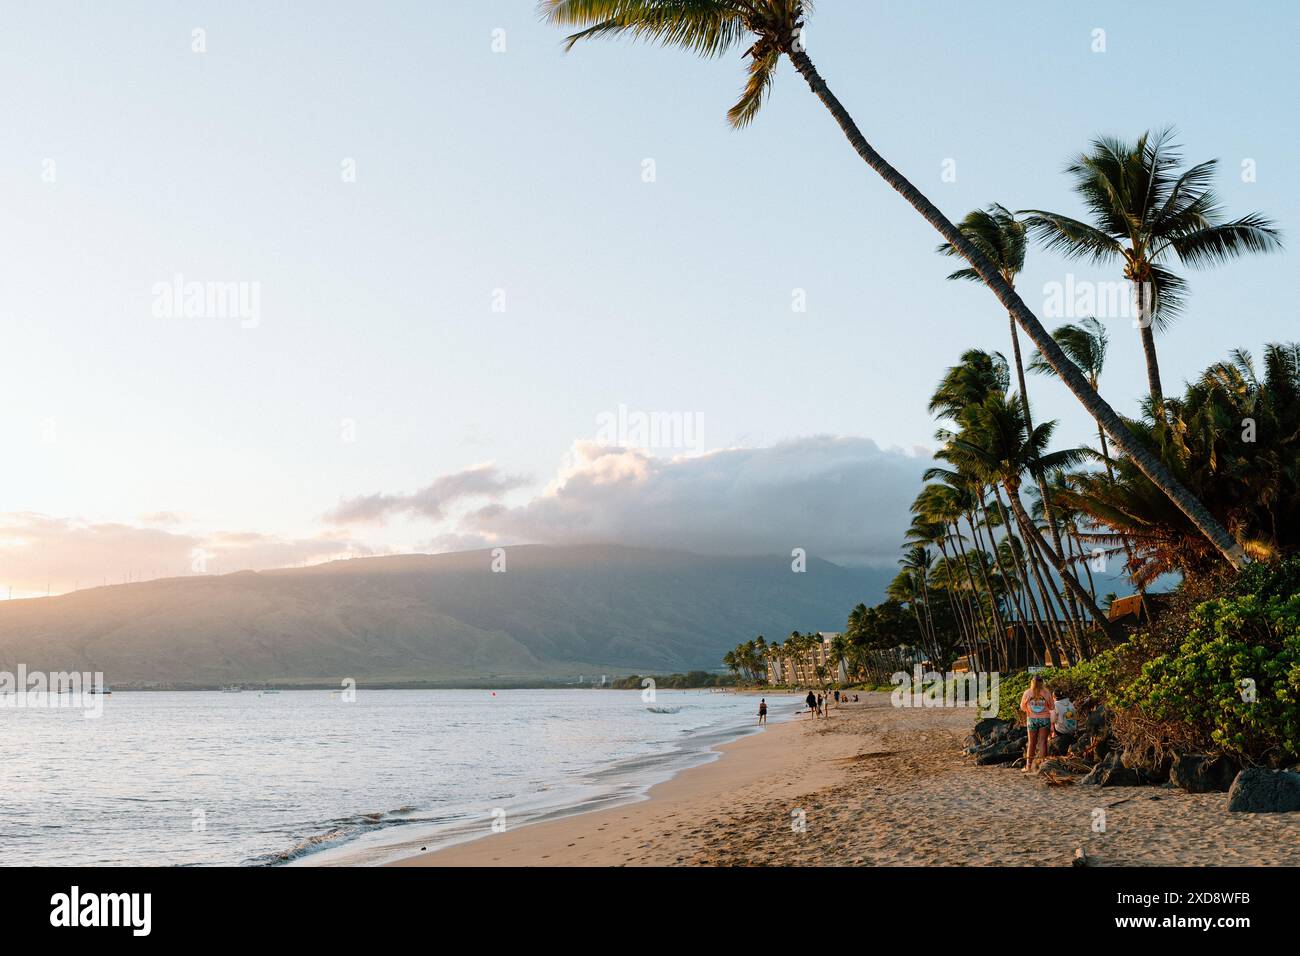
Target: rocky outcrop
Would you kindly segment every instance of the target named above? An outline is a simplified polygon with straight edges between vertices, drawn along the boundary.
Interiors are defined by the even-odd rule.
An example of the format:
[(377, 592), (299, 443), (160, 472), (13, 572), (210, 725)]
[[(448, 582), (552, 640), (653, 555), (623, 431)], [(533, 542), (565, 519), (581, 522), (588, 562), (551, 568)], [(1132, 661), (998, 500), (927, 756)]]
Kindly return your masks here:
[(1084, 785), (1095, 785), (1104, 787), (1127, 786), (1138, 786), (1144, 782), (1138, 770), (1124, 766), (1119, 752), (1113, 751), (1079, 782)]
[(1300, 811), (1300, 774), (1283, 770), (1270, 770), (1262, 768), (1250, 768), (1239, 772), (1228, 791), (1228, 811), (1235, 812), (1270, 813)]
[(1239, 767), (1232, 759), (1222, 755), (1211, 755), (1176, 753), (1172, 759), (1168, 780), (1175, 786), (1192, 793), (1221, 792), (1228, 791), (1239, 771)]

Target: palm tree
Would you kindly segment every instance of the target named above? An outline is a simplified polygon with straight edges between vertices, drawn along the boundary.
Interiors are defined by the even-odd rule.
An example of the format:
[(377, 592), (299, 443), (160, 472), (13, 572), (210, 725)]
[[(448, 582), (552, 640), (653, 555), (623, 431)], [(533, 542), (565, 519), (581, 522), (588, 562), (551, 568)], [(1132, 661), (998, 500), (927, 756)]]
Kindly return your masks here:
[(1146, 364), (1149, 394), (1159, 416), (1164, 400), (1153, 332), (1163, 330), (1181, 309), (1186, 283), (1168, 267), (1172, 260), (1192, 268), (1208, 267), (1247, 254), (1280, 250), (1282, 236), (1271, 220), (1256, 212), (1228, 222), (1211, 184), (1218, 160), (1208, 160), (1178, 173), (1183, 160), (1169, 128), (1128, 143), (1108, 136), (1094, 139), (1090, 151), (1077, 157), (1066, 169), (1091, 216), (1091, 223), (1043, 210), (1026, 210), (1026, 225), (1051, 248), (1073, 258), (1086, 258), (1095, 263), (1122, 262), (1124, 277), (1134, 284), (1139, 330)]
[(566, 39), (566, 50), (585, 39), (623, 35), (685, 49), (710, 58), (749, 43), (743, 55), (750, 58), (747, 81), (740, 98), (727, 114), (735, 128), (745, 127), (757, 114), (771, 86), (780, 57), (785, 55), (835, 120), (860, 158), (929, 222), (968, 261), (1091, 415), (1101, 421), (1117, 447), (1131, 458), (1151, 480), (1167, 494), (1234, 567), (1243, 567), (1249, 559), (1225, 528), (1166, 470), (1159, 459), (1132, 437), (1115, 411), (1097, 394), (1002, 275), (942, 212), (869, 144), (850, 115), (829, 88), (806, 53), (803, 34), (805, 12), (812, 9), (812, 0), (539, 0), (543, 17), (556, 26), (579, 28)]
[[(1002, 485), (1025, 541), (1046, 558), (1078, 601), (1089, 611), (1099, 626), (1109, 635), (1111, 628), (1108, 620), (1068, 567), (1064, 558), (1042, 539), (1024, 507), (1020, 492), (1024, 472), (1046, 472), (1075, 464), (1088, 456), (1086, 449), (1068, 449), (1049, 453), (1046, 449), (1055, 427), (1055, 422), (1044, 422), (1031, 431), (1027, 429), (1020, 408), (1012, 399), (994, 394), (981, 405), (967, 410), (965, 417), (967, 425), (962, 435), (954, 437), (944, 452), (948, 460), (961, 463), (969, 470)], [(1040, 582), (1040, 589), (1053, 590), (1055, 586), (1050, 577)], [(1087, 649), (1080, 633), (1075, 635), (1080, 652), (1086, 655)]]
[[(996, 268), (1008, 285), (1014, 288), (1016, 278), (1024, 266), (1027, 230), (1024, 224), (1002, 205), (995, 203), (984, 209), (971, 211), (956, 227)], [(1027, 421), (1032, 422), (1017, 327), (1014, 315), (1008, 312), (1013, 355), (1022, 404)], [(953, 272), (947, 278), (951, 280), (982, 281), (976, 269), (968, 267)], [(960, 251), (950, 243), (943, 243), (936, 249), (940, 254), (959, 257)]]

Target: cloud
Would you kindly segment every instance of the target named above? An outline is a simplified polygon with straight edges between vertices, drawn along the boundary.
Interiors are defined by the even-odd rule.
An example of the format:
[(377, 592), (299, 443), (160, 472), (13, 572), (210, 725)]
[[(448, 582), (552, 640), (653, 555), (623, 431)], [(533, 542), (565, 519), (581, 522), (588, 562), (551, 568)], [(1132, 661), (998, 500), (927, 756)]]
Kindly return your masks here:
[(927, 453), (885, 450), (865, 438), (817, 436), (782, 442), (772, 447), (719, 450), (700, 455), (661, 459), (638, 449), (575, 442), (567, 463), (550, 487), (528, 502), (512, 508), (495, 501), (464, 516), (457, 529), (434, 540), (459, 548), (516, 543), (556, 544), (610, 542), (637, 546), (675, 548), (710, 554), (789, 554), (793, 548), (845, 564), (893, 566), (923, 470), (932, 463)]
[(198, 573), (221, 573), (316, 563), (334, 558), (371, 553), (370, 549), (346, 537), (325, 535), (300, 539), (286, 539), (254, 532), (180, 533), (160, 528), (112, 522), (88, 522), (80, 519), (23, 512), (0, 514), (0, 587), (13, 588), (14, 596), (44, 594), (47, 588), (56, 593), (81, 587)]
[(334, 525), (380, 522), (395, 514), (405, 513), (437, 520), (446, 518), (446, 508), (460, 501), (476, 498), (498, 499), (511, 491), (530, 483), (526, 477), (501, 475), (491, 464), (481, 464), (459, 472), (439, 477), (427, 486), (409, 494), (375, 494), (342, 500), (338, 507), (325, 516), (325, 520)]

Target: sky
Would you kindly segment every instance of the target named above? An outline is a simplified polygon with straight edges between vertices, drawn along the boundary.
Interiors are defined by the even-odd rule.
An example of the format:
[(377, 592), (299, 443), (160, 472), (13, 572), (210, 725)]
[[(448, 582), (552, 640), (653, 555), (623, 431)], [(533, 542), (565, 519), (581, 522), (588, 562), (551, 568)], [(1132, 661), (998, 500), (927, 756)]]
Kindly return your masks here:
[[(723, 120), (743, 81), (739, 50), (712, 61), (620, 40), (586, 44), (567, 54), (530, 1), (319, 3), (303, 8), (246, 2), (51, 3), (12, 10), (0, 39), (0, 115), (8, 145), (0, 156), (0, 385), (8, 436), (0, 501), (0, 598), (160, 576), (308, 563), (348, 555), (601, 539), (718, 553), (786, 553), (795, 546), (844, 563), (890, 565), (937, 428), (924, 407), (938, 377), (967, 348), (1008, 349), (1006, 314), (981, 286), (948, 281), (933, 229), (865, 167), (788, 62), (754, 125), (735, 132)], [(1300, 135), (1291, 116), (1300, 8), (1282, 4), (962, 2), (891, 3), (821, 0), (806, 30), (807, 51), (871, 142), (953, 219), (988, 202), (1080, 213), (1062, 167), (1098, 133), (1127, 137), (1172, 124), (1189, 160), (1221, 159), (1217, 186), (1231, 215), (1264, 210), (1292, 236), (1300, 219)], [(1167, 391), (1235, 348), (1294, 338), (1295, 241), (1285, 252), (1191, 274), (1187, 311), (1158, 342)], [(1101, 393), (1122, 413), (1133, 414), (1146, 385), (1137, 333), (1117, 317)], [(1120, 278), (1034, 248), (1018, 288), (1043, 320), (1048, 284)], [(1038, 417), (1059, 419), (1061, 444), (1089, 441), (1093, 427), (1061, 384), (1036, 378), (1030, 386)]]

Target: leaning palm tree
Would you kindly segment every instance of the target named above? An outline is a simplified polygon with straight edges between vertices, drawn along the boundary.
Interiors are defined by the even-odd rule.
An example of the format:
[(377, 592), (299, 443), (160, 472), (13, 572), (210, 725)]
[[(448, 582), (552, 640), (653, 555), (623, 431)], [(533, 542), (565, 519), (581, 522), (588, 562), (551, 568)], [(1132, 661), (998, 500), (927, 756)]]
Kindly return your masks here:
[(747, 81), (740, 97), (727, 115), (734, 128), (744, 127), (756, 117), (771, 86), (780, 58), (785, 55), (835, 120), (859, 156), (933, 226), (968, 261), (1092, 416), (1099, 419), (1114, 442), (1190, 519), (1234, 567), (1243, 567), (1249, 559), (1226, 529), (1165, 468), (1158, 458), (1131, 436), (1114, 410), (1100, 398), (1001, 274), (942, 212), (869, 144), (850, 115), (829, 88), (806, 53), (803, 33), (805, 12), (812, 9), (812, 0), (540, 0), (541, 15), (553, 25), (578, 29), (567, 38), (566, 50), (585, 39), (625, 35), (714, 57), (747, 44), (743, 55), (750, 59)]
[(1026, 224), (1047, 246), (1073, 258), (1086, 258), (1095, 263), (1122, 262), (1124, 275), (1134, 286), (1139, 330), (1146, 364), (1150, 398), (1159, 414), (1164, 400), (1153, 333), (1164, 329), (1181, 309), (1186, 282), (1169, 267), (1172, 261), (1195, 268), (1212, 266), (1246, 254), (1280, 250), (1281, 236), (1273, 221), (1257, 212), (1226, 222), (1219, 199), (1210, 186), (1218, 160), (1207, 160), (1178, 173), (1183, 160), (1169, 128), (1128, 143), (1108, 136), (1095, 139), (1089, 152), (1077, 157), (1066, 169), (1089, 212), (1091, 223), (1043, 210), (1027, 210)]

